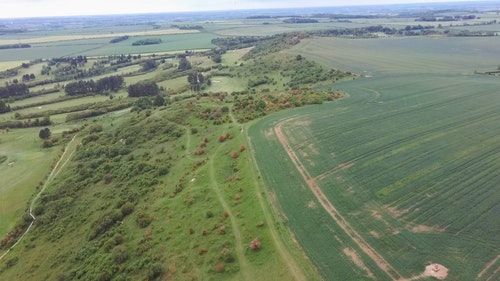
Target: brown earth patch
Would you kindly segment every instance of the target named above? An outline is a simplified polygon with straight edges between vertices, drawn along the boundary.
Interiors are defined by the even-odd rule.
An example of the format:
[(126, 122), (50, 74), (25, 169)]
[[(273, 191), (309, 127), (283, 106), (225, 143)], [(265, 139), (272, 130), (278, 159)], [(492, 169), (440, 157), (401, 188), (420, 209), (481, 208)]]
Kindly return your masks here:
[(414, 225), (416, 226), (408, 227), (411, 232), (416, 233), (420, 233), (437, 232), (441, 232), (444, 230), (434, 226), (418, 225)]
[(400, 281), (409, 281), (418, 280), (427, 277), (433, 277), (440, 280), (444, 280), (447, 276), (448, 272), (448, 268), (440, 264), (436, 263), (429, 263), (425, 268), (424, 272), (421, 274), (407, 279), (403, 279)]
[(377, 232), (373, 230), (369, 232), (372, 236), (376, 238), (380, 238), (380, 234)]
[(361, 258), (356, 251), (350, 248), (344, 248), (343, 253), (347, 256), (360, 268), (366, 272), (368, 277), (372, 278), (376, 278), (375, 277), (371, 271), (369, 269), (364, 263)]
[(431, 276), (436, 278), (440, 280), (444, 280), (447, 276), (448, 272), (448, 269), (442, 265), (437, 263), (433, 263), (426, 266), (424, 273), (425, 276)]
[(397, 218), (409, 212), (409, 209), (404, 209), (400, 210), (395, 207), (392, 207), (386, 206), (386, 209), (393, 217)]

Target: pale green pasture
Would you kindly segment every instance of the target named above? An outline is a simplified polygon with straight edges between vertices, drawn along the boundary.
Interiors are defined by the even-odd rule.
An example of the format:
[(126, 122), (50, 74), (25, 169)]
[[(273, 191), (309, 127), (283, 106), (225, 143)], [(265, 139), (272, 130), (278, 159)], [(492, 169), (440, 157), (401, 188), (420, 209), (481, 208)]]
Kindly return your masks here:
[(174, 79), (171, 79), (167, 80), (157, 83), (159, 87), (162, 87), (168, 90), (169, 89), (174, 90), (174, 91), (183, 87), (189, 84), (186, 76), (182, 76)]
[(61, 92), (56, 92), (58, 93), (53, 93), (44, 95), (36, 96), (31, 98), (19, 100), (14, 102), (10, 103), (11, 107), (22, 106), (43, 102), (54, 100), (65, 95)]
[(109, 100), (109, 97), (104, 95), (95, 95), (93, 96), (88, 96), (76, 99), (53, 103), (41, 106), (32, 107), (23, 109), (16, 111), (20, 113), (21, 115), (24, 114), (37, 112), (50, 110), (54, 110), (78, 105), (87, 104)]
[(235, 50), (228, 50), (224, 55), (222, 58), (223, 63), (230, 66), (236, 64), (234, 63), (243, 62), (243, 63), (245, 62), (241, 61), (242, 57), (252, 49), (254, 47), (250, 47), (248, 48), (241, 49)]
[[(32, 128), (28, 129), (16, 129), (6, 133), (3, 129), (0, 135), (0, 155), (6, 155), (9, 159), (0, 165), (0, 236), (7, 234), (24, 213), (29, 199), (36, 191), (36, 186), (44, 177), (50, 173), (50, 165), (54, 163), (60, 151), (58, 147), (46, 149), (41, 148), (41, 141), (38, 136), (39, 128)], [(14, 162), (14, 166), (10, 167), (6, 164)]]
[[(127, 54), (150, 53), (166, 52), (182, 50), (211, 49), (215, 46), (211, 44), (211, 40), (217, 36), (211, 33), (192, 33), (190, 34), (155, 35), (141, 36), (132, 36), (128, 39), (114, 44), (107, 44), (98, 48), (90, 49), (77, 53), (81, 55), (85, 54), (91, 56), (104, 55)], [(162, 40), (162, 43), (158, 44), (139, 46), (132, 46), (132, 43), (138, 40), (147, 39), (149, 38), (158, 38)]]
[(128, 85), (134, 84), (144, 80), (148, 80), (152, 79), (158, 74), (158, 70), (150, 72), (144, 74), (125, 77), (124, 78), (125, 83)]
[(469, 74), (479, 71), (497, 70), (500, 54), (497, 47), (500, 43), (500, 37), (465, 38), (461, 37), (399, 37), (397, 38), (359, 39), (327, 38), (315, 38), (306, 40), (286, 52), (293, 54), (300, 54), (308, 58), (316, 60), (331, 67), (364, 75), (370, 75), (414, 73)]
[(238, 78), (232, 78), (224, 76), (216, 76), (212, 77), (212, 82), (211, 86), (207, 88), (208, 91), (213, 92), (227, 92), (229, 93), (235, 91), (241, 91), (246, 90), (247, 86), (246, 80), (245, 80)]
[[(211, 44), (211, 40), (217, 36), (211, 33), (189, 33), (187, 34), (155, 35), (139, 36), (132, 36), (128, 39), (118, 43), (113, 44), (109, 43), (110, 38), (83, 39), (31, 44), (32, 48), (11, 49), (0, 50), (0, 61), (13, 61), (55, 58), (81, 55), (92, 56), (103, 56), (125, 54), (154, 53), (166, 52), (182, 50), (190, 50), (209, 49), (215, 46)], [(139, 40), (149, 38), (161, 38), (163, 43), (151, 45), (137, 46), (132, 46), (133, 42)]]

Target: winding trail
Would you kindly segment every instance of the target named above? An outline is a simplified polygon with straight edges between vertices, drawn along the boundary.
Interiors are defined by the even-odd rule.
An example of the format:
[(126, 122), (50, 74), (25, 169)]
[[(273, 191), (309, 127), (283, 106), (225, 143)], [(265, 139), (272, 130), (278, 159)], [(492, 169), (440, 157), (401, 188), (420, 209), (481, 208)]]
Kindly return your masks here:
[(36, 221), (36, 217), (33, 213), (33, 208), (36, 202), (41, 195), (46, 189), (51, 182), (60, 172), (68, 162), (71, 158), (76, 149), (77, 146), (74, 141), (75, 141), (76, 135), (75, 135), (65, 148), (65, 150), (49, 175), (43, 186), (37, 194), (32, 200), (30, 204), (29, 210), (29, 214), (32, 218), (32, 221), (28, 227), (25, 231), (19, 238), (15, 244), (10, 247), (7, 251), (0, 255), (0, 261), (12, 250), (18, 245), (30, 230)]
[(362, 251), (374, 261), (380, 269), (384, 272), (393, 280), (404, 280), (401, 274), (372, 247), (361, 236), (339, 212), (328, 199), (326, 195), (324, 194), (316, 180), (310, 175), (293, 150), (287, 140), (282, 131), (282, 126), (284, 122), (290, 121), (289, 119), (279, 122), (274, 128), (275, 134), (288, 155), (290, 159), (308, 186), (324, 209), (325, 209), (337, 224), (359, 247)]
[(240, 271), (243, 275), (243, 279), (248, 281), (255, 280), (251, 275), (250, 265), (244, 254), (244, 250), (242, 242), (242, 237), (237, 223), (235, 217), (226, 201), (225, 201), (219, 185), (216, 178), (214, 163), (215, 156), (222, 146), (221, 144), (214, 153), (214, 157), (211, 157), (210, 159), (208, 168), (211, 181), (211, 185), (216, 194), (219, 201), (223, 208), (229, 215), (228, 217), (231, 223), (232, 228), (234, 236), (236, 240), (236, 253), (240, 266)]

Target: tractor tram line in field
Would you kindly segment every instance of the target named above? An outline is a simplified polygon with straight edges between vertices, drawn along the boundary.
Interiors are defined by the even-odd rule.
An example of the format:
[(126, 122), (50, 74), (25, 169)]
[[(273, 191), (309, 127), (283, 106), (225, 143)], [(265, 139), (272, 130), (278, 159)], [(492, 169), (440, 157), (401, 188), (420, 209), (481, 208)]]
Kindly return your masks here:
[(316, 181), (308, 172), (295, 153), (288, 142), (282, 131), (282, 124), (291, 120), (289, 119), (285, 119), (274, 126), (274, 133), (285, 150), (293, 164), (297, 169), (308, 186), (322, 206), (329, 214), (343, 231), (355, 242), (364, 253), (370, 257), (383, 272), (393, 280), (405, 280), (399, 272), (389, 263), (372, 247), (365, 241), (362, 237), (339, 212), (332, 204), (325, 195)]

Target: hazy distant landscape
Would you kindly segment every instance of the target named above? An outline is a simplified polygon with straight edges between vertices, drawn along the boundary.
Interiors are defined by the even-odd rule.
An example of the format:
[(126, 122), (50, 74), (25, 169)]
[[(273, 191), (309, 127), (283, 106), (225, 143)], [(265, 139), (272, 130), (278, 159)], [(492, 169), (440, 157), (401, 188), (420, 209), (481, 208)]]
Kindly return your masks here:
[(500, 6), (494, 1), (274, 9), (0, 19), (0, 280), (500, 280), (500, 192), (500, 95)]

